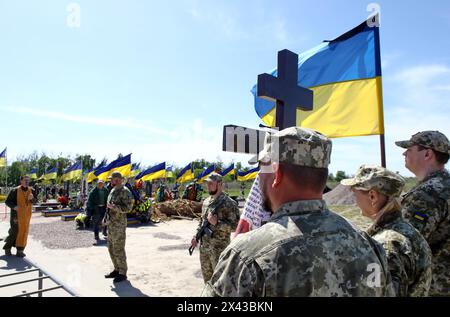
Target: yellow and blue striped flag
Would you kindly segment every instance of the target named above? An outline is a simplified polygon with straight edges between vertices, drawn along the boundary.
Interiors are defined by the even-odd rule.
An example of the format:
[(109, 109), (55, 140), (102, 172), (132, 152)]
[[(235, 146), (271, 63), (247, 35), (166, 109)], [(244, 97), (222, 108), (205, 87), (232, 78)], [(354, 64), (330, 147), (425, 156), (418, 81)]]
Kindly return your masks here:
[(77, 162), (68, 168), (64, 171), (62, 176), (61, 177), (61, 181), (69, 181), (73, 180), (80, 179), (82, 175), (82, 169), (81, 162)]
[(130, 177), (134, 177), (141, 173), (140, 164), (142, 163), (133, 163), (131, 169)]
[(166, 178), (172, 178), (174, 177), (173, 172), (173, 166), (167, 166), (166, 169)]
[(45, 180), (56, 180), (57, 176), (57, 168), (55, 167), (49, 170), (43, 175), (42, 179)]
[(106, 166), (94, 172), (94, 175), (100, 180), (106, 181), (110, 175), (114, 172), (120, 172), (123, 177), (129, 177), (131, 173), (131, 154), (130, 154), (118, 159), (117, 159)]
[(38, 178), (37, 175), (37, 170), (38, 169), (34, 168), (33, 169), (32, 168), (28, 174), (29, 179), (30, 177), (30, 180), (36, 180)]
[(7, 148), (5, 148), (0, 154), (0, 167), (3, 167), (7, 166), (7, 160), (6, 156), (7, 152)]
[[(314, 129), (332, 138), (384, 134), (384, 126), (382, 96), (382, 80), (379, 27), (371, 24), (372, 18), (357, 27), (331, 41), (327, 41), (304, 53), (299, 55), (298, 74), (298, 85), (313, 90), (314, 96), (313, 112), (297, 110), (297, 126)], [(270, 127), (275, 127), (275, 102), (256, 97), (256, 86), (254, 86), (252, 92), (255, 98), (255, 109), (259, 117)], [(276, 70), (271, 74), (276, 75)]]
[(257, 176), (260, 169), (261, 168), (257, 167), (244, 172), (239, 171), (237, 175), (237, 181), (241, 182), (255, 179)]
[(166, 162), (162, 163), (147, 169), (136, 176), (135, 180), (150, 181), (167, 177), (166, 176)]
[(215, 170), (215, 166), (213, 165), (211, 165), (203, 171), (202, 172), (197, 178), (198, 178), (198, 183), (203, 183), (209, 175), (213, 173)]
[(192, 163), (190, 163), (180, 171), (177, 176), (176, 181), (177, 182), (181, 183), (190, 181), (194, 180), (194, 172), (192, 167)]
[(224, 177), (228, 175), (234, 175), (235, 173), (234, 163), (232, 163), (232, 164), (221, 172), (222, 177)]

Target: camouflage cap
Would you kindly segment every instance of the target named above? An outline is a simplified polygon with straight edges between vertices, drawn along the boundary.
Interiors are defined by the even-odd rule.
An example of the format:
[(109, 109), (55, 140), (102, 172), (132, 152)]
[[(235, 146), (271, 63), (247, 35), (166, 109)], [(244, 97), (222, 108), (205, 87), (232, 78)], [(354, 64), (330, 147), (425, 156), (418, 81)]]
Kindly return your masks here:
[(222, 175), (219, 174), (215, 172), (211, 173), (205, 180), (207, 182), (221, 182), (223, 178)]
[(327, 168), (330, 162), (332, 143), (330, 139), (318, 132), (310, 129), (297, 127), (291, 127), (272, 134), (266, 133), (264, 149), (256, 157), (249, 161), (249, 163), (261, 162), (266, 163), (271, 162), (277, 162), (316, 168)]
[(341, 181), (341, 185), (350, 186), (353, 188), (367, 191), (372, 189), (377, 191), (380, 193), (390, 197), (392, 196), (396, 197), (400, 196), (401, 193), (405, 184), (405, 180), (399, 175), (383, 167), (375, 166), (362, 165), (358, 170), (356, 174), (353, 178), (349, 179), (345, 179)]
[(416, 134), (412, 136), (410, 140), (404, 141), (399, 141), (394, 143), (401, 148), (408, 148), (415, 145), (418, 145), (435, 150), (435, 151), (450, 154), (450, 143), (448, 139), (445, 135), (438, 131), (424, 131)]
[(121, 173), (119, 172), (113, 172), (111, 175), (111, 179), (114, 178), (119, 178), (123, 179), (123, 177)]

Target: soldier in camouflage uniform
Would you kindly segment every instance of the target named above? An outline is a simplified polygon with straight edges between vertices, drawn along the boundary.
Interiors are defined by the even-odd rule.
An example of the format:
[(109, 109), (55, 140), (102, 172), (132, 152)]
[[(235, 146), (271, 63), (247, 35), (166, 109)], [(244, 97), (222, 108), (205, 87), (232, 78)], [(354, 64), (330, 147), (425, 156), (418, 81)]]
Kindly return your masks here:
[(412, 225), (420, 231), (427, 241), (431, 249), (433, 257), (432, 273), (433, 277), (429, 296), (450, 296), (450, 207), (450, 175), (445, 166), (449, 159), (450, 149), (449, 141), (445, 135), (437, 131), (425, 131), (415, 134), (410, 140), (396, 142), (397, 146), (407, 149), (404, 153), (405, 159), (405, 165), (418, 179), (418, 184), (403, 196), (401, 203), (404, 218), (410, 221)]
[[(210, 280), (221, 253), (230, 243), (230, 235), (236, 228), (240, 216), (237, 203), (223, 192), (223, 187), (222, 176), (217, 173), (212, 173), (206, 180), (210, 196), (203, 202), (202, 209), (202, 215), (199, 227), (200, 228), (204, 220), (208, 219), (209, 225), (213, 232), (211, 237), (203, 235), (200, 245), (200, 260), (203, 278), (205, 283)], [(190, 244), (195, 247), (197, 243), (195, 235)]]
[(327, 179), (332, 145), (330, 140), (321, 134), (305, 128), (292, 127), (266, 137), (264, 150), (257, 156), (260, 166), (260, 185), (264, 198), (265, 209), (274, 212), (268, 223), (257, 229), (236, 237), (222, 253), (211, 280), (206, 284), (202, 296), (271, 296), (393, 296), (394, 294), (383, 248), (366, 234), (355, 228), (343, 218), (328, 210), (326, 204), (321, 198)]
[(408, 222), (402, 216), (399, 198), (405, 183), (404, 179), (399, 175), (381, 167), (362, 165), (353, 179), (342, 180), (341, 184), (351, 187), (355, 195), (356, 201), (364, 216), (371, 218), (374, 222), (366, 232), (383, 246), (386, 252), (393, 285), (397, 296), (427, 296), (430, 288), (432, 276), (431, 265), (431, 251), (426, 241), (418, 231)]
[(127, 266), (125, 249), (127, 218), (127, 214), (132, 208), (132, 195), (128, 188), (123, 185), (123, 176), (118, 172), (112, 173), (111, 184), (114, 187), (108, 196), (107, 202), (108, 214), (108, 250), (115, 269), (109, 274), (104, 277), (107, 278), (114, 278), (114, 283), (118, 283), (127, 279)]

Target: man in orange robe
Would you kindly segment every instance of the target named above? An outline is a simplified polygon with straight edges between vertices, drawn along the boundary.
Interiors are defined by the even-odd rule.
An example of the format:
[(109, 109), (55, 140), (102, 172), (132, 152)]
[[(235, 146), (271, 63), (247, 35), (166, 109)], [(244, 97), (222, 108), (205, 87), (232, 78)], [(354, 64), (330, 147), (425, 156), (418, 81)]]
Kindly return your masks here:
[(6, 255), (11, 255), (11, 248), (16, 247), (17, 251), (16, 256), (21, 257), (25, 257), (24, 249), (26, 247), (32, 210), (32, 205), (34, 198), (31, 187), (29, 185), (30, 180), (28, 176), (22, 176), (20, 179), (21, 185), (10, 192), (5, 203), (11, 210), (10, 219), (10, 227), (7, 238), (5, 240), (4, 250)]

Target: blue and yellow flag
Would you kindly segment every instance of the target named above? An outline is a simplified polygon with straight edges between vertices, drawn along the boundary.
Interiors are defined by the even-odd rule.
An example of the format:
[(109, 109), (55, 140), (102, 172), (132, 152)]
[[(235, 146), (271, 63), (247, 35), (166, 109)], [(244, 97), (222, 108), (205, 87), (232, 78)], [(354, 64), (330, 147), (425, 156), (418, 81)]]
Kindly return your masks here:
[(244, 172), (239, 171), (237, 175), (237, 181), (241, 182), (255, 179), (260, 169), (261, 168), (257, 167)]
[(103, 168), (106, 167), (106, 160), (105, 160), (101, 162), (96, 167), (92, 169), (87, 172), (86, 173), (84, 177), (86, 179), (87, 183), (91, 183), (97, 179), (97, 177), (95, 174), (95, 172), (99, 171)]
[(141, 163), (133, 163), (131, 169), (130, 177), (134, 177), (141, 173), (140, 164)]
[[(297, 110), (297, 126), (314, 129), (332, 138), (384, 134), (383, 108), (382, 101), (382, 81), (379, 26), (371, 26), (371, 19), (331, 41), (327, 41), (304, 53), (299, 55), (298, 76), (298, 85), (313, 90), (314, 96), (314, 104), (313, 111), (308, 112)], [(275, 103), (256, 96), (256, 85), (252, 90), (255, 100), (255, 109), (258, 115), (268, 126), (275, 127)], [(271, 74), (276, 75), (276, 71)]]
[(198, 183), (203, 183), (209, 175), (213, 173), (215, 170), (215, 166), (213, 165), (211, 165), (203, 171), (202, 172), (197, 178), (198, 178)]
[(42, 179), (45, 180), (56, 180), (57, 176), (57, 168), (55, 167), (49, 170), (43, 175)]
[(188, 165), (179, 172), (175, 181), (181, 183), (190, 181), (194, 180), (194, 172), (192, 167), (192, 163), (189, 163)]
[(62, 176), (61, 177), (61, 181), (69, 181), (79, 179), (81, 179), (82, 173), (82, 169), (81, 162), (77, 162), (68, 168), (64, 171)]
[(7, 148), (5, 148), (0, 154), (0, 167), (4, 167), (7, 166), (7, 157), (6, 159)]
[(35, 168), (31, 169), (27, 176), (31, 179), (29, 180), (36, 180), (38, 178), (37, 175), (37, 170), (38, 169)]
[(222, 177), (224, 177), (228, 175), (234, 175), (235, 173), (234, 163), (232, 163), (232, 164), (221, 172)]
[(173, 166), (167, 166), (166, 169), (166, 178), (172, 178), (174, 177), (173, 172)]
[(137, 175), (135, 179), (137, 180), (148, 181), (164, 178), (166, 177), (166, 162), (159, 164), (148, 169), (144, 171)]
[(106, 181), (110, 175), (114, 172), (119, 172), (121, 173), (123, 177), (129, 177), (131, 173), (131, 154), (130, 154), (123, 157), (112, 162), (106, 166), (95, 171), (94, 174), (98, 179)]

